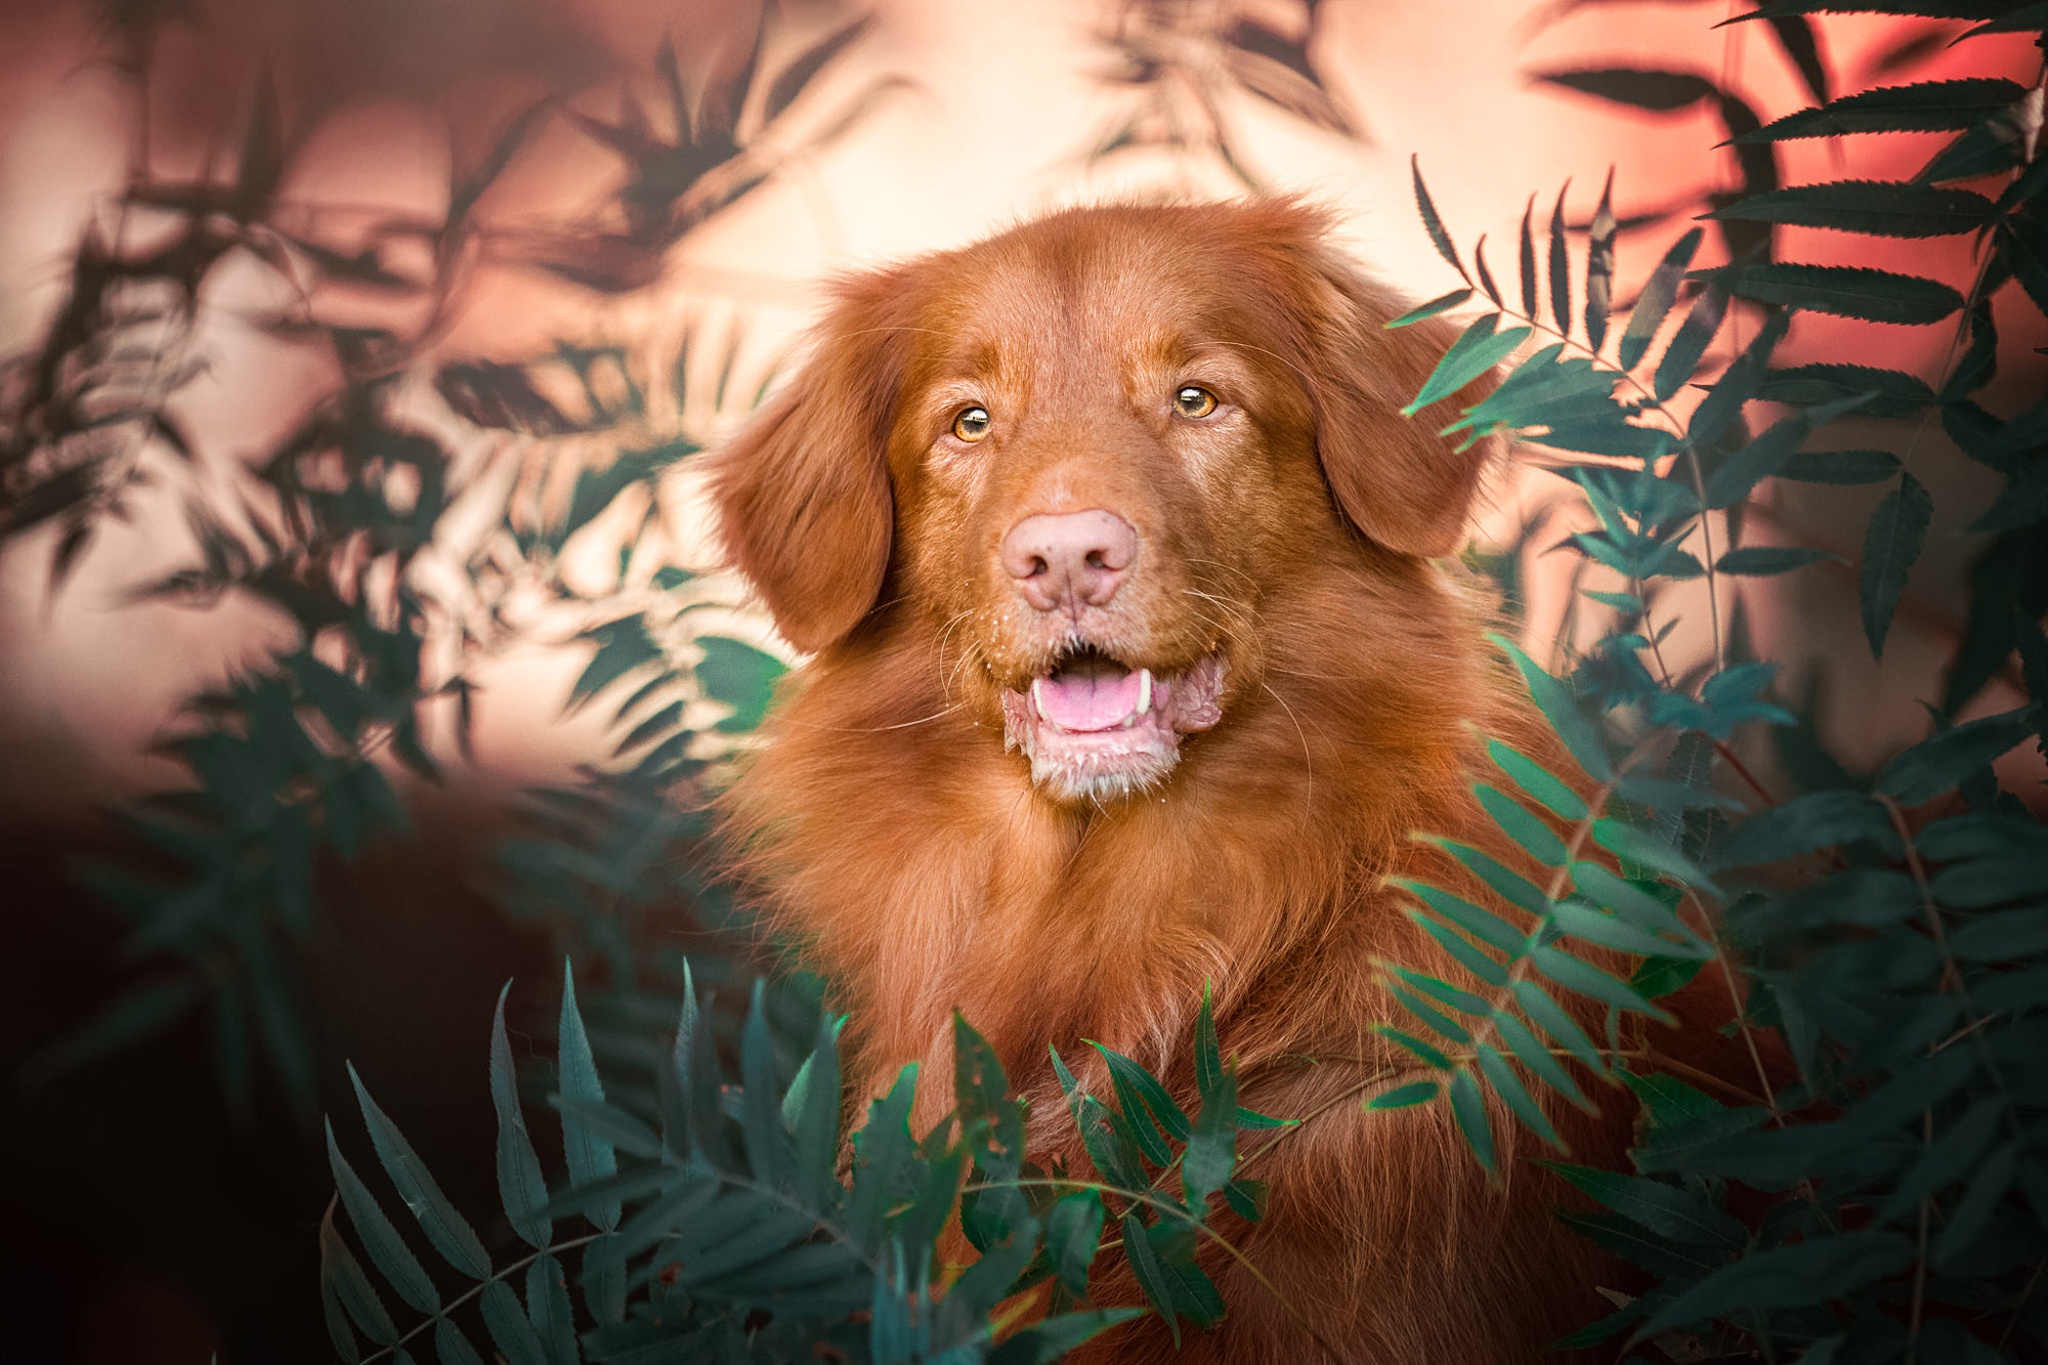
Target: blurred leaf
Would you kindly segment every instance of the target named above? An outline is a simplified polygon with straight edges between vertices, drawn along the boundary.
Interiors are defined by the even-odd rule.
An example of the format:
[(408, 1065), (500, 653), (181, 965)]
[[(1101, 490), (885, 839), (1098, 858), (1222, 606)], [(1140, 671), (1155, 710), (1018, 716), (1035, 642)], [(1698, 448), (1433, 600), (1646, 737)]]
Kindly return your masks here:
[(1721, 573), (1740, 576), (1768, 576), (1786, 573), (1814, 562), (1831, 559), (1839, 561), (1841, 557), (1826, 551), (1804, 547), (1759, 546), (1734, 549), (1727, 552), (1716, 562), (1715, 569)]
[(1973, 776), (1978, 770), (2019, 745), (2038, 730), (2039, 720), (2030, 706), (1965, 722), (1901, 751), (1885, 764), (1877, 779), (1877, 789), (1896, 798), (1903, 805), (1915, 807)]
[(1883, 499), (1873, 513), (1865, 535), (1860, 590), (1862, 620), (1873, 657), (1880, 657), (1910, 569), (1919, 557), (1932, 510), (1932, 501), (1925, 487), (1908, 472), (1901, 471), (1899, 485)]
[(1778, 472), (1779, 477), (1809, 482), (1835, 484), (1861, 484), (1888, 481), (1900, 468), (1899, 458), (1889, 451), (1866, 449), (1795, 452), (1786, 457)]
[(1695, 1282), (1656, 1310), (1643, 1330), (1648, 1333), (1699, 1322), (1727, 1314), (1818, 1305), (1845, 1296), (1877, 1280), (1901, 1272), (1913, 1263), (1913, 1243), (1895, 1234), (1867, 1231), (1822, 1238), (1794, 1245), (1757, 1250)]
[(1882, 804), (1864, 793), (1845, 791), (1822, 791), (1805, 794), (1752, 816), (1719, 839), (1709, 862), (1717, 869), (1766, 864), (1820, 849), (1867, 841), (1894, 855), (1899, 851), (1897, 836)]
[(1678, 111), (1718, 95), (1714, 83), (1695, 75), (1675, 71), (1623, 68), (1542, 71), (1532, 75), (1534, 80), (1555, 85), (1642, 110), (1665, 113)]
[(706, 695), (733, 708), (732, 713), (715, 724), (714, 729), (729, 733), (745, 733), (758, 727), (772, 699), (775, 681), (787, 670), (781, 661), (751, 645), (724, 636), (706, 635), (695, 640), (703, 655), (695, 670)]

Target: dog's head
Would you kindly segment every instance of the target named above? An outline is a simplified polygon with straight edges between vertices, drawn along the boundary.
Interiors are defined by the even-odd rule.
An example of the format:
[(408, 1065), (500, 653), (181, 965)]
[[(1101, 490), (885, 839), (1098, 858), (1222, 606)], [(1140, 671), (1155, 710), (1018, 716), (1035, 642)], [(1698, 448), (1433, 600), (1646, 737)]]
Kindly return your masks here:
[(1439, 423), (1399, 415), (1450, 340), (1440, 323), (1387, 332), (1397, 301), (1324, 245), (1324, 217), (1290, 200), (1217, 205), (1096, 208), (1059, 213), (962, 250), (927, 257), (843, 283), (808, 366), (718, 457), (713, 484), (729, 547), (794, 645), (821, 652), (894, 620), (928, 631), (945, 685), (1001, 722), (1043, 791), (1059, 800), (1099, 800), (1152, 786), (1174, 768), (1183, 736), (1227, 723), (1234, 704), (1256, 692), (1267, 646), (1260, 612), (1290, 591), (1315, 590), (1359, 566), (1441, 555), (1455, 549), (1487, 454), (1484, 445), (1462, 452), (1434, 433)]

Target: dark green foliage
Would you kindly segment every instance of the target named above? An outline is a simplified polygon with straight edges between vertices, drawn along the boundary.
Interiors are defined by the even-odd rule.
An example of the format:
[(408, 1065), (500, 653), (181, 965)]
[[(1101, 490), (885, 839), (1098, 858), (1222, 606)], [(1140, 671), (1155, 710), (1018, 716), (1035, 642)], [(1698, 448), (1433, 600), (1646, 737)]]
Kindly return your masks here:
[[(1610, 365), (1594, 312), (1578, 345), (1561, 291), (1547, 321), (1493, 300), (1417, 398), (1449, 396), (1468, 379), (1470, 339), (1550, 330), (1564, 342), (1514, 361), (1496, 393), (1448, 425), (1628, 460), (1624, 467), (1568, 467), (1600, 525), (1568, 543), (1630, 579), (1627, 592), (1590, 594), (1619, 615), (1611, 631), (1555, 677), (1509, 646), (1536, 702), (1596, 788), (1589, 797), (1496, 740), (1489, 751), (1513, 784), (1474, 789), (1517, 865), (1453, 844), (1445, 848), (1525, 919), (1513, 923), (1443, 887), (1408, 883), (1449, 975), (1390, 965), (1387, 984), (1419, 1026), (1387, 1034), (1443, 1082), (1407, 1082), (1374, 1102), (1386, 1108), (1445, 1102), (1482, 1167), (1501, 1162), (1503, 1115), (1554, 1145), (1553, 1102), (1586, 1100), (1580, 1067), (1627, 1082), (1645, 1110), (1631, 1174), (1553, 1163), (1600, 1211), (1563, 1215), (1583, 1234), (1649, 1273), (1653, 1288), (1560, 1345), (1632, 1339), (1633, 1360), (2011, 1361), (2048, 1346), (2048, 1318), (2032, 1301), (2048, 1252), (2048, 1092), (2040, 1008), (2048, 998), (2048, 836), (1990, 766), (2017, 747), (2042, 740), (2048, 649), (2037, 624), (2048, 582), (2020, 530), (2048, 518), (2048, 407), (1999, 417), (1971, 399), (1995, 373), (1992, 291), (2043, 303), (2028, 282), (2046, 178), (2024, 170), (1999, 195), (1942, 184), (2019, 164), (2010, 130), (2023, 90), (2007, 81), (1967, 79), (1850, 94), (1831, 102), (1804, 38), (1777, 31), (1821, 107), (1737, 135), (1744, 146), (1865, 131), (1922, 130), (1958, 134), (1917, 180), (1780, 187), (1756, 179), (1708, 216), (1763, 229), (1757, 254), (1715, 271), (1643, 391), (1627, 375), (1648, 365), (1698, 230), (1677, 241), (1643, 290)], [(1973, 581), (1972, 618), (1930, 733), (1859, 782), (1829, 765), (1798, 764), (1826, 785), (1773, 798), (1735, 755), (1747, 725), (1806, 725), (1769, 695), (1770, 664), (1728, 662), (1729, 637), (1714, 619), (1715, 666), (1701, 675), (1668, 677), (1648, 621), (1664, 580), (1783, 574), (1828, 556), (1795, 546), (1718, 546), (1713, 511), (1739, 512), (1766, 479), (1890, 484), (1870, 518), (1860, 570), (1861, 617), (1873, 655), (1882, 648), (1925, 542), (1937, 493), (1911, 468), (1912, 430), (1935, 410), (1965, 452), (2009, 479), (1975, 527), (1997, 532)], [(1755, 1075), (1704, 1080), (1628, 1043), (1627, 1013), (1651, 1013), (1709, 960), (1732, 975)], [(1770, 354), (1798, 308), (1875, 321), (1956, 326), (1952, 358), (1937, 382), (1844, 359), (1773, 369)], [(1784, 264), (1768, 250), (1775, 223), (1894, 237), (1973, 235), (1980, 273), (1970, 288), (1860, 267)], [(1659, 70), (1556, 73), (1544, 79), (1638, 109), (1677, 110), (1714, 95), (1704, 79)], [(1686, 417), (1665, 407), (1692, 378), (1723, 318), (1723, 299), (1764, 312), (1757, 335)], [(1953, 712), (2017, 651), (2030, 688), (2024, 707), (1960, 722)], [(1802, 449), (1838, 414), (1903, 421), (1889, 449)], [(1780, 26), (1808, 12), (1884, 7), (1774, 4), (1754, 12)], [(2009, 6), (1893, 7), (1893, 11), (1997, 19)], [(1627, 981), (1579, 953), (1584, 944), (1640, 962)], [(1757, 433), (1744, 409), (1759, 398), (1793, 410)], [(1561, 217), (1552, 234), (1552, 289), (1568, 289)], [(1447, 261), (1457, 250), (1425, 202), (1426, 226)], [(2048, 6), (2013, 10), (2013, 27), (2048, 25)], [(1604, 1041), (1573, 1020), (1605, 1011)], [(1596, 228), (1587, 273), (1603, 271)]]
[[(1683, 205), (1617, 215), (1611, 174), (1589, 218), (1527, 205), (1513, 253), (1462, 252), (1413, 166), (1417, 211), (1458, 285), (1389, 325), (1481, 307), (1405, 412), (1467, 440), (1503, 433), (1556, 452), (1594, 520), (1565, 546), (1625, 577), (1627, 590), (1588, 593), (1613, 628), (1554, 672), (1501, 641), (1580, 774), (1492, 739), (1473, 797), (1498, 829), (1486, 848), (1444, 843), (1460, 885), (1405, 884), (1433, 961), (1386, 964), (1384, 986), (1411, 1018), (1383, 1035), (1416, 1066), (1365, 1103), (1392, 1124), (1435, 1104), (1490, 1171), (1558, 1137), (1563, 1106), (1642, 1105), (1631, 1172), (1553, 1165), (1595, 1208), (1567, 1220), (1648, 1274), (1650, 1289), (1571, 1341), (1633, 1340), (1633, 1360), (1679, 1359), (1678, 1330), (1726, 1360), (2012, 1360), (2045, 1348), (2048, 843), (1991, 765), (2044, 740), (2048, 405), (1998, 372), (1997, 318), (2048, 308), (2048, 174), (2029, 151), (2024, 86), (1978, 76), (1836, 93), (1810, 14), (1858, 10), (1980, 21), (1970, 34), (2040, 29), (2048, 6), (1765, 3), (1743, 12), (1815, 106), (1768, 122), (1710, 65), (1544, 72), (1545, 84), (1627, 116), (1705, 114), (1721, 125), (1731, 173)], [(585, 969), (583, 1003), (565, 981), (551, 1102), (565, 1165), (551, 1188), (522, 1104), (502, 996), (488, 1051), (500, 1209), (470, 1222), (351, 1072), (369, 1144), (325, 1135), (337, 1196), (317, 1232), (326, 1330), (342, 1359), (560, 1362), (661, 1359), (1048, 1360), (1134, 1310), (1089, 1305), (1091, 1275), (1118, 1260), (1178, 1338), (1227, 1312), (1208, 1270), (1230, 1254), (1224, 1213), (1255, 1220), (1265, 1190), (1239, 1174), (1239, 1133), (1284, 1125), (1241, 1108), (1206, 1003), (1196, 1022), (1193, 1111), (1132, 1059), (1101, 1049), (1102, 1097), (1054, 1060), (1096, 1180), (1027, 1163), (1022, 1110), (985, 1043), (959, 1023), (952, 1114), (914, 1134), (910, 1073), (843, 1134), (837, 1026), (800, 979), (742, 990), (729, 963), (681, 960), (672, 913), (720, 928), (727, 896), (704, 872), (700, 783), (771, 705), (781, 663), (744, 640), (696, 629), (714, 600), (686, 570), (638, 564), (639, 513), (608, 589), (580, 594), (559, 571), (572, 540), (638, 505), (695, 447), (649, 425), (649, 379), (611, 347), (437, 365), (432, 387), (457, 420), (529, 439), (600, 438), (559, 499), (530, 482), (496, 509), (488, 545), (453, 555), (454, 593), (427, 572), (456, 501), (485, 484), (444, 432), (406, 417), (397, 376), (427, 363), (432, 341), (309, 318), (274, 320), (323, 346), (343, 378), (219, 505), (202, 496), (175, 400), (201, 365), (189, 347), (202, 285), (231, 258), (289, 278), (406, 292), (445, 314), (460, 278), (421, 280), (288, 232), (272, 212), (293, 143), (259, 84), (219, 183), (131, 183), (123, 201), (174, 221), (149, 247), (87, 235), (50, 332), (0, 392), (0, 535), (56, 522), (58, 580), (146, 481), (168, 477), (191, 512), (194, 563), (143, 590), (204, 606), (235, 593), (282, 611), (296, 637), (201, 697), (165, 748), (191, 780), (118, 815), (147, 857), (87, 874), (128, 919), (146, 980), (31, 1068), (43, 1076), (207, 1011), (229, 1102), (249, 1113), (258, 1057), (305, 1114), (318, 1108), (292, 958), (338, 921), (312, 894), (318, 870), (404, 832), (409, 784), (438, 779), (428, 717), (445, 708), (466, 740), (475, 667), (513, 638), (520, 593), (574, 613), (561, 635), (589, 651), (566, 705), (607, 708), (615, 752), (570, 788), (533, 792), (496, 861), (501, 906), (549, 928)], [(1860, 777), (1812, 745), (1813, 721), (1742, 648), (1729, 582), (1798, 572), (1828, 555), (1757, 538), (1745, 510), (1771, 479), (1872, 487), (1858, 602), (1873, 654), (1899, 619), (1940, 497), (1909, 432), (1934, 422), (2003, 488), (1950, 520), (1986, 538), (1970, 582), (1969, 623), (1926, 737)], [(701, 90), (671, 47), (656, 55), (661, 98), (630, 97), (617, 121), (537, 104), (452, 179), (447, 218), (423, 233), (444, 264), (489, 238), (475, 206), (544, 122), (559, 119), (622, 164), (620, 191), (586, 219), (489, 240), (496, 251), (603, 294), (637, 290), (692, 229), (770, 174), (769, 129), (872, 27), (856, 16), (792, 46), (776, 4)], [(1360, 137), (1317, 67), (1317, 6), (1299, 23), (1144, 0), (1110, 36), (1134, 104), (1093, 153), (1165, 143), (1254, 178), (1219, 101), (1246, 93), (1328, 133)], [(1790, 363), (1774, 356), (1798, 311), (1955, 331), (1951, 359), (1931, 377), (1861, 364), (1852, 350)], [(1755, 1076), (1708, 1078), (1666, 1064), (1653, 1044), (1673, 993), (1729, 974), (1742, 1001), (1731, 1028), (1761, 1059)], [(1781, 260), (1779, 227), (1970, 244), (1979, 270), (1967, 287), (1896, 271)], [(1784, 186), (1784, 142), (1897, 131), (1942, 134), (1917, 175)], [(1659, 656), (1673, 581), (1706, 589), (1713, 663), (1672, 677)], [(995, 1346), (991, 1310), (1039, 1285), (1052, 1314)], [(1753, 780), (1741, 758), (1762, 725), (1782, 739), (1787, 791)], [(2026, 681), (2026, 705), (1964, 721), (1961, 709), (2000, 674)], [(1618, 254), (1663, 250), (1633, 304), (1614, 298)], [(1910, 423), (1847, 450), (1825, 428), (1845, 413)], [(820, 141), (838, 137), (892, 90), (884, 80), (824, 116)], [(1460, 407), (1474, 384), (1532, 344), (1486, 399)], [(1729, 264), (1692, 269), (1711, 231)]]
[[(492, 1030), (490, 1080), (497, 1111), (501, 1214), (525, 1245), (498, 1264), (358, 1078), (355, 1095), (383, 1176), (458, 1289), (444, 1294), (372, 1187), (344, 1157), (330, 1123), (327, 1140), (339, 1198), (368, 1270), (329, 1214), (321, 1226), (322, 1296), (335, 1349), (347, 1361), (406, 1358), (408, 1345), (430, 1334), (441, 1360), (481, 1360), (483, 1339), (507, 1360), (553, 1365), (660, 1358), (800, 1362), (819, 1358), (880, 1362), (1046, 1361), (1141, 1310), (1085, 1306), (1104, 1231), (1114, 1218), (1122, 1258), (1174, 1333), (1219, 1322), (1226, 1309), (1197, 1256), (1205, 1242), (1229, 1249), (1209, 1221), (1219, 1192), (1241, 1217), (1257, 1218), (1257, 1190), (1235, 1176), (1237, 1131), (1271, 1123), (1238, 1107), (1235, 1076), (1219, 1052), (1206, 998), (1195, 1041), (1200, 1109), (1191, 1117), (1145, 1068), (1105, 1049), (1120, 1107), (1110, 1108), (1069, 1082), (1070, 1099), (1109, 1184), (1039, 1172), (1023, 1160), (1023, 1112), (989, 1046), (960, 1019), (954, 1033), (956, 1109), (921, 1137), (908, 1127), (917, 1069), (908, 1067), (888, 1095), (871, 1103), (843, 1161), (837, 1026), (821, 1019), (809, 1055), (790, 1067), (778, 1056), (758, 982), (739, 1038), (737, 1086), (709, 1030), (709, 1014), (687, 979), (655, 1124), (608, 1101), (568, 976), (561, 1007), (557, 1094), (568, 1180), (548, 1190), (513, 1087), (502, 996)], [(991, 1315), (999, 1301), (1053, 1278), (1068, 1304), (997, 1343)], [(946, 1224), (956, 1213), (979, 1258), (956, 1272), (939, 1264)], [(380, 1282), (420, 1319), (402, 1328), (383, 1304)]]

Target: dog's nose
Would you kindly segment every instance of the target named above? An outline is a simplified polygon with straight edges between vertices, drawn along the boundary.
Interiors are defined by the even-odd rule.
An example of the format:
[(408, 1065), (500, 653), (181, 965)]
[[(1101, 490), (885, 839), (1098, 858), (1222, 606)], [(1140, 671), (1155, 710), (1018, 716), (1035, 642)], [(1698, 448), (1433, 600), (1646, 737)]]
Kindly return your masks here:
[(1027, 601), (1039, 611), (1072, 611), (1081, 606), (1104, 606), (1110, 601), (1137, 553), (1137, 533), (1125, 520), (1111, 512), (1095, 509), (1082, 512), (1032, 515), (1015, 524), (1001, 542), (1001, 560)]

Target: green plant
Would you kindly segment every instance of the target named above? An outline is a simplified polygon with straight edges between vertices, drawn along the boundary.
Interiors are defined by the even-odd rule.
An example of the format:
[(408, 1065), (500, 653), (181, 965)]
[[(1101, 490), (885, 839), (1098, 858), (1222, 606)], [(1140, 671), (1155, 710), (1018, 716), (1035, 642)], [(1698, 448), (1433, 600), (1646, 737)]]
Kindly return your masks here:
[[(549, 1189), (520, 1105), (502, 992), (491, 1038), (490, 1086), (498, 1120), (496, 1161), (504, 1222), (522, 1245), (501, 1265), (352, 1070), (357, 1100), (379, 1164), (435, 1254), (466, 1287), (447, 1298), (327, 1128), (328, 1153), (338, 1192), (321, 1223), (321, 1291), (330, 1338), (344, 1361), (409, 1360), (429, 1337), (442, 1362), (479, 1361), (471, 1319), (513, 1365), (674, 1360), (961, 1362), (1045, 1362), (1141, 1309), (1077, 1307), (1104, 1246), (1118, 1246), (1145, 1298), (1172, 1323), (1210, 1324), (1224, 1310), (1195, 1253), (1205, 1239), (1235, 1253), (1209, 1220), (1219, 1207), (1256, 1220), (1259, 1188), (1236, 1175), (1238, 1129), (1275, 1125), (1237, 1106), (1235, 1076), (1221, 1055), (1205, 1000), (1194, 1040), (1201, 1107), (1191, 1117), (1137, 1064), (1108, 1051), (1120, 1108), (1111, 1108), (1066, 1080), (1071, 1113), (1102, 1176), (1090, 1181), (1025, 1161), (1025, 1114), (988, 1045), (956, 1015), (954, 1110), (920, 1136), (911, 1128), (916, 1066), (870, 1104), (845, 1156), (837, 1033), (844, 1019), (819, 1018), (808, 1054), (791, 1065), (777, 1054), (759, 981), (739, 1036), (737, 1085), (731, 1084), (687, 968), (679, 1022), (645, 1113), (606, 1095), (569, 975), (564, 978), (555, 1092), (568, 1182)], [(377, 1278), (421, 1320), (402, 1329), (386, 1305)], [(1050, 1312), (997, 1308), (1034, 1291)], [(943, 1263), (964, 1238), (977, 1255), (964, 1268)], [(364, 1255), (359, 1259), (334, 1218), (338, 1202)]]
[[(1475, 303), (1481, 307), (1408, 410), (1448, 397), (1547, 334), (1448, 430), (1505, 434), (1557, 453), (1554, 472), (1578, 485), (1599, 525), (1569, 538), (1576, 551), (1627, 580), (1627, 591), (1585, 591), (1615, 622), (1557, 678), (1505, 641), (1555, 731), (1596, 786), (1590, 796), (1496, 740), (1490, 751), (1511, 785), (1474, 788), (1502, 830), (1543, 873), (1536, 881), (1467, 847), (1448, 850), (1522, 917), (1512, 919), (1438, 886), (1415, 885), (1418, 916), (1464, 971), (1459, 981), (1398, 968), (1389, 985), (1421, 1027), (1390, 1035), (1437, 1075), (1379, 1102), (1449, 1102), (1479, 1162), (1495, 1164), (1488, 1093), (1540, 1138), (1558, 1143), (1539, 1096), (1589, 1103), (1575, 1073), (1627, 1083), (1646, 1115), (1630, 1174), (1552, 1163), (1603, 1211), (1567, 1219), (1651, 1276), (1650, 1290), (1570, 1340), (1587, 1346), (1628, 1332), (1639, 1349), (1687, 1360), (1675, 1331), (1704, 1336), (1715, 1358), (1812, 1361), (2015, 1360), (2023, 1342), (2048, 1348), (2048, 1316), (2036, 1294), (2048, 1254), (2048, 1083), (2040, 1068), (2048, 967), (2047, 832), (1991, 763), (2041, 735), (2048, 712), (2048, 643), (2035, 619), (2048, 583), (2031, 559), (2048, 506), (2038, 495), (2048, 399), (2000, 417), (1975, 401), (1996, 368), (1991, 296), (2008, 284), (2048, 311), (2040, 222), (2048, 179), (2034, 153), (2042, 87), (1974, 78), (1852, 93), (1735, 136), (1739, 146), (1903, 128), (1956, 134), (1915, 180), (1775, 187), (1725, 198), (1706, 216), (1727, 223), (1796, 223), (1899, 238), (1973, 234), (1979, 266), (1969, 292), (1896, 271), (1772, 262), (1767, 235), (1725, 266), (1687, 273), (1703, 234), (1693, 227), (1672, 244), (1617, 332), (1609, 321), (1616, 220), (1603, 190), (1583, 254), (1583, 312), (1575, 309), (1562, 195), (1552, 218), (1545, 292), (1530, 215), (1524, 216), (1515, 297), (1499, 288), (1478, 244), (1468, 270), (1416, 173), (1417, 204), (1432, 242), (1465, 284), (1392, 325)], [(1910, 468), (1918, 425), (1936, 416), (1965, 453), (2006, 473), (2008, 485), (1972, 525), (1993, 534), (1933, 733), (1862, 777), (1835, 769), (1788, 796), (1765, 787), (1731, 743), (1744, 725), (1796, 726), (1796, 717), (1768, 696), (1772, 664), (1731, 661), (1722, 585), (1730, 575), (1784, 575), (1828, 556), (1802, 547), (1727, 545), (1742, 506), (1767, 478), (1891, 483), (1866, 533), (1859, 598), (1871, 652), (1879, 652), (1928, 523), (1930, 489)], [(1756, 1074), (1713, 1095), (1642, 1042), (1636, 1026), (1710, 962), (1731, 981), (1731, 1006)], [(1802, 309), (1885, 323), (1960, 321), (1939, 378), (1831, 361), (1773, 368), (1792, 313)], [(1675, 678), (1664, 662), (1666, 584), (1704, 579), (1713, 635), (1712, 667)], [(1681, 402), (1737, 299), (1757, 306), (1761, 324), (1686, 412)], [(1849, 412), (1897, 419), (1901, 451), (1807, 448)], [(2017, 650), (2027, 703), (1966, 721), (1955, 713)], [(1972, 34), (2041, 27), (2036, 10), (1903, 4), (1891, 11), (1982, 18)], [(1640, 104), (1669, 73), (1606, 72), (1577, 86)], [(1606, 1039), (1589, 1038), (1558, 1005), (1557, 991), (1606, 1007)], [(1593, 966), (1569, 946), (1625, 953), (1640, 963), (1627, 981)], [(1784, 3), (1755, 12), (1775, 21), (1841, 6)], [(1695, 297), (1658, 357), (1655, 343), (1688, 286)], [(1788, 411), (1758, 433), (1745, 420), (1758, 400)], [(1990, 194), (1951, 186), (1990, 176), (2003, 180)]]

